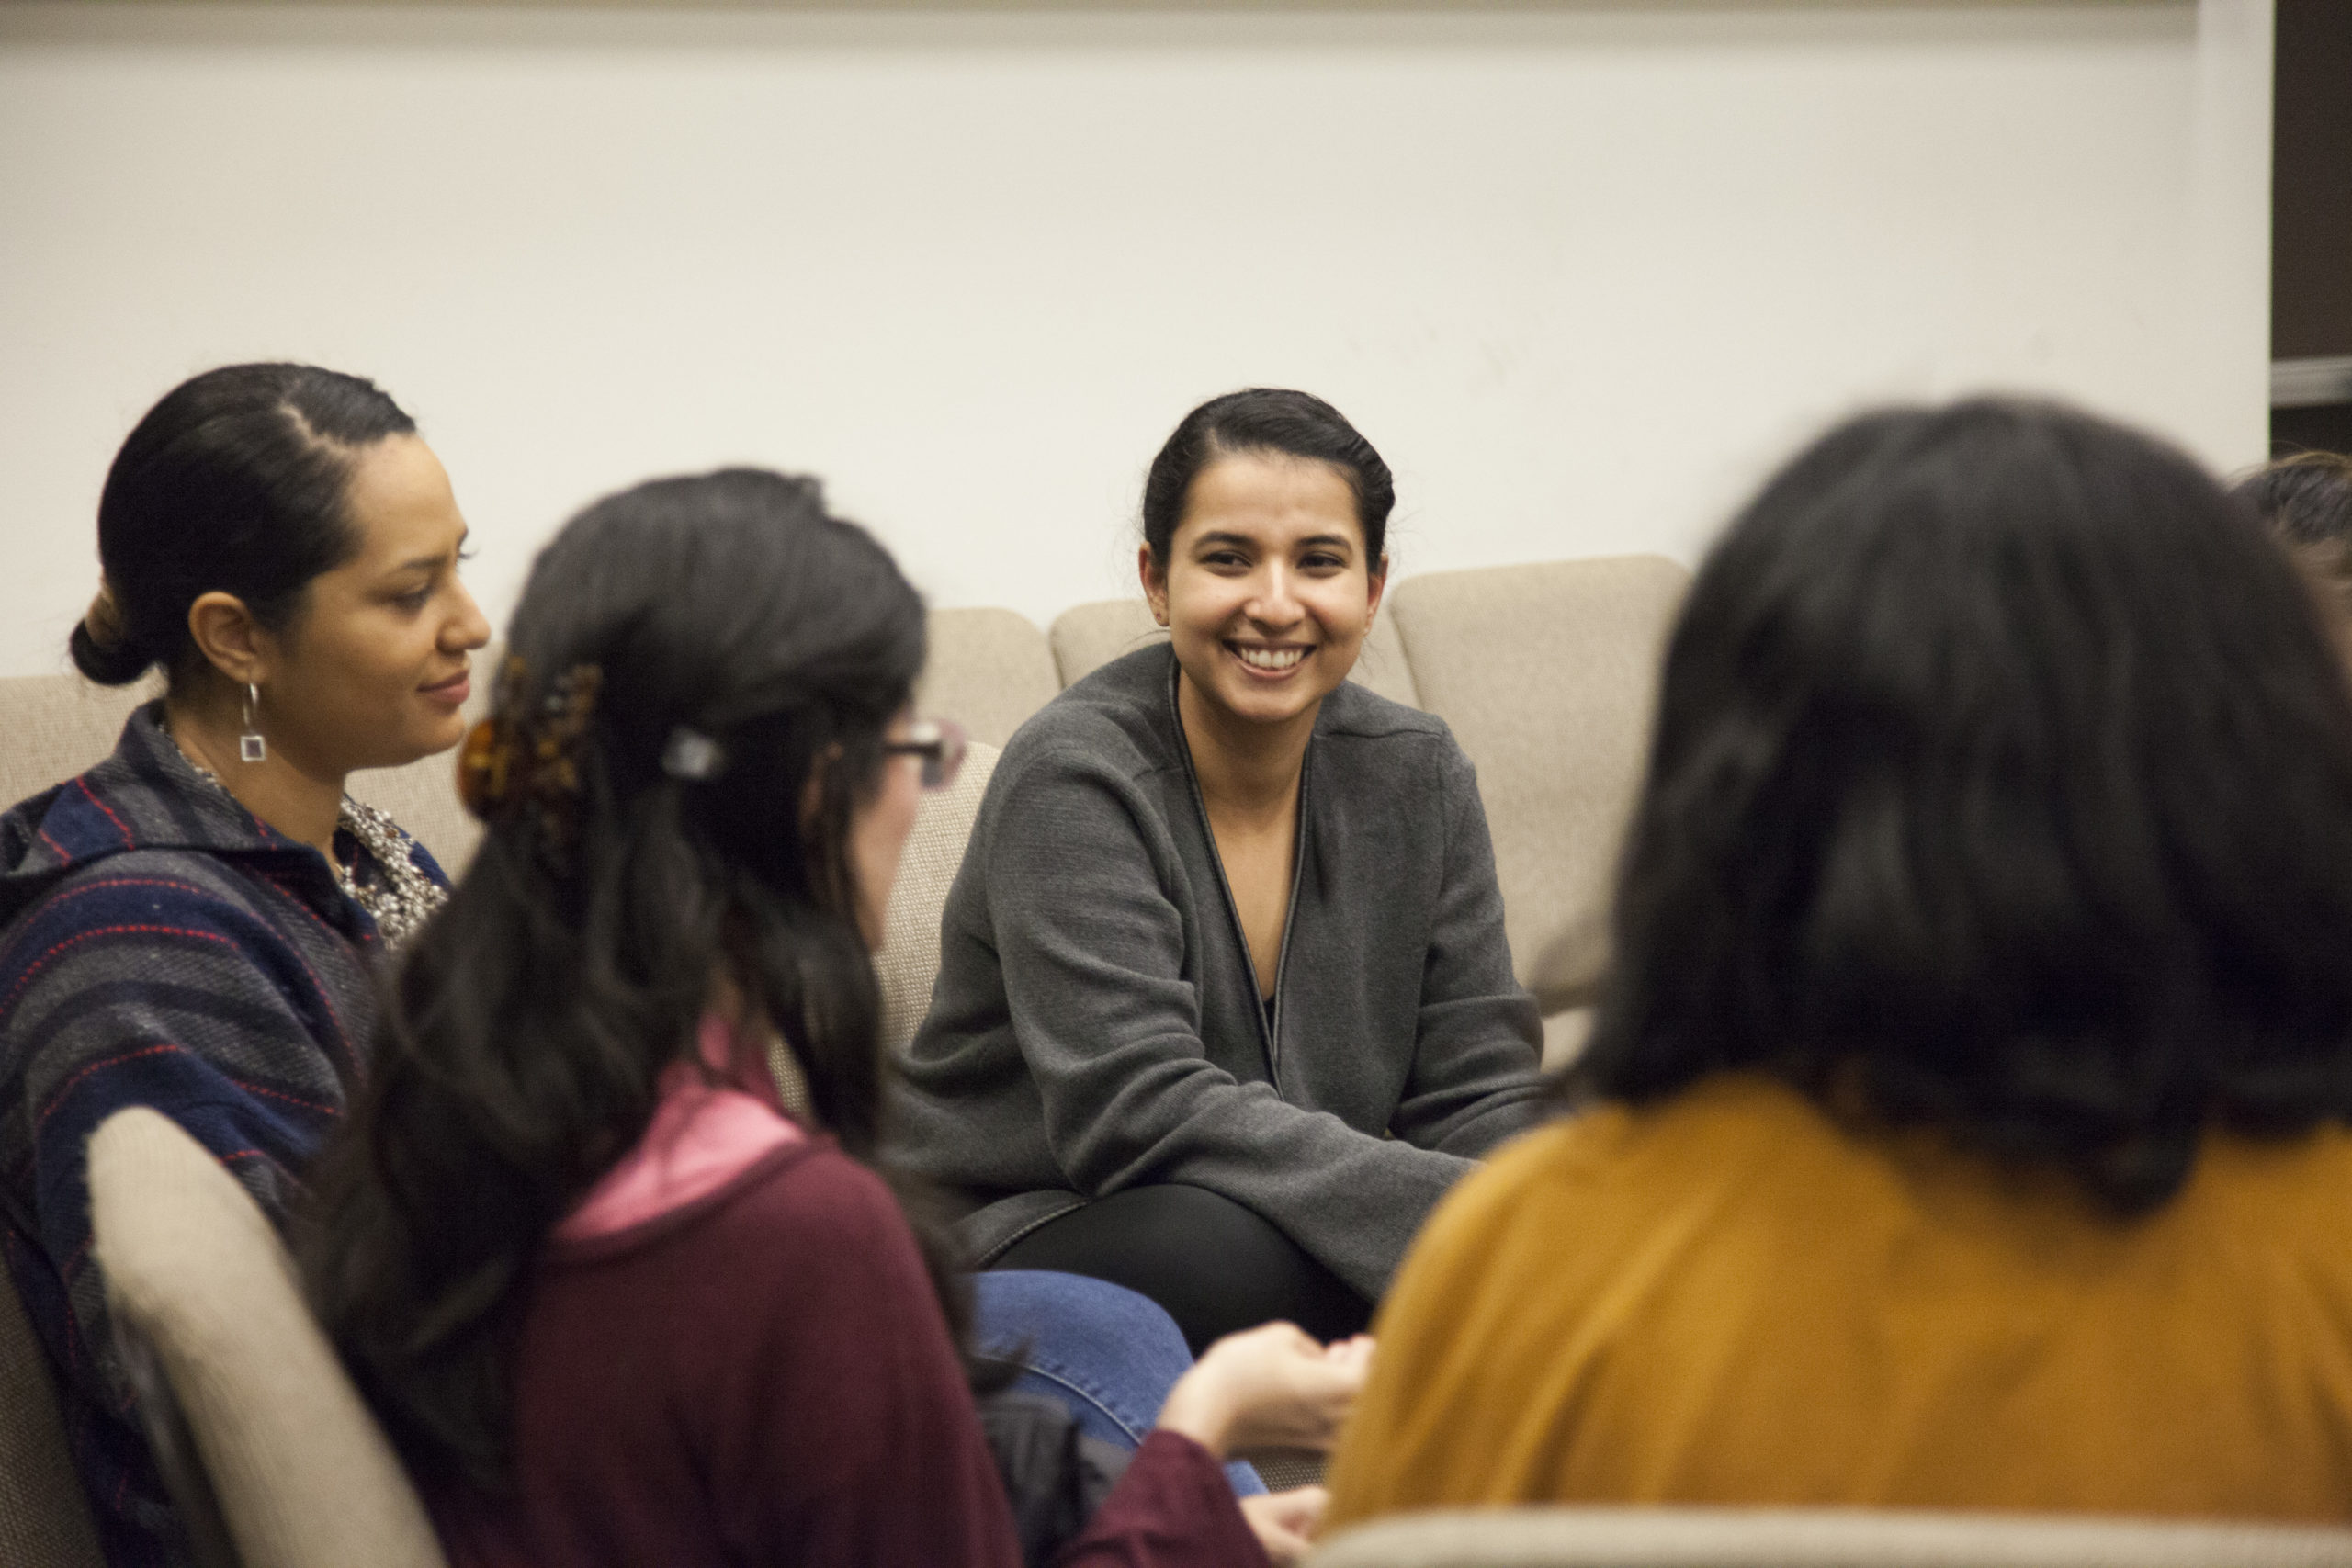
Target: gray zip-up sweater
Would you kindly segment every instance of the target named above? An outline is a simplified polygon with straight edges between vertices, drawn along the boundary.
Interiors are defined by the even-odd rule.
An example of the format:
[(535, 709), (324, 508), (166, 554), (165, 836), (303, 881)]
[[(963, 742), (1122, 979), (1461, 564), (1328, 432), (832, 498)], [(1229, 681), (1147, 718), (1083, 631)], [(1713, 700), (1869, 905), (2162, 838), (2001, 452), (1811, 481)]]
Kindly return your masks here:
[(943, 916), (941, 966), (929, 1014), (905, 1055), (893, 1150), (907, 1166), (967, 1195), (966, 1239), (983, 1264), (1035, 1226), (1091, 1199), (1146, 1183), (1187, 1182), (1221, 1193), (1268, 1218), (1360, 1292), (1377, 1298), (1426, 1213), (1475, 1159), (1537, 1116), (1540, 1016), (1513, 976), (1490, 843), (1473, 770), (1442, 721), (1346, 682), (1324, 701), (1305, 758), (1294, 886), (1270, 1021), (1227, 888), (1175, 709), (1173, 653), (1163, 644), (1125, 656), (1074, 684), (1021, 728), (998, 762)]

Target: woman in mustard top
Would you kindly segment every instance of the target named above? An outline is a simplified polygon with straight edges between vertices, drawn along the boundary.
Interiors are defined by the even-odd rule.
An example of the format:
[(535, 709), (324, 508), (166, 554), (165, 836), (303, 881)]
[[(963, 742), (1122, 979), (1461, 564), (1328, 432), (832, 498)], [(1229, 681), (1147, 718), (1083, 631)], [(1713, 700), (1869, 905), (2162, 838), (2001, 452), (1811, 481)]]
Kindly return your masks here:
[(1856, 1505), (2344, 1519), (2352, 1513), (2352, 706), (2309, 597), (2250, 515), (2187, 457), (2148, 438), (2062, 408), (1989, 400), (1863, 416), (1826, 436), (1767, 484), (1702, 566), (1668, 650), (1653, 754), (1620, 888), (1615, 967), (1589, 1049), (1559, 1089), (1578, 1114), (1521, 1140), (1455, 1190), (1417, 1241), (1378, 1321), (1379, 1359), (1331, 1472), (1333, 1525), (1408, 1508), (1526, 1502)]

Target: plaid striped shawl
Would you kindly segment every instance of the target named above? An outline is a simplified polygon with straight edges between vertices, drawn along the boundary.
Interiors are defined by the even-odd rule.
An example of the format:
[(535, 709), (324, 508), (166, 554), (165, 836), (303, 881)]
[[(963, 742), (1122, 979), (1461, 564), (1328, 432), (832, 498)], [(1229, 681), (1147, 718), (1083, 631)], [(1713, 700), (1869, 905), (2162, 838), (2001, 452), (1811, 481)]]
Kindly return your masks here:
[[(379, 944), (372, 919), (345, 894), (317, 850), (275, 832), (196, 772), (161, 726), (160, 703), (133, 714), (108, 760), (0, 816), (0, 1215), (6, 1266), (51, 1359), (75, 1459), (114, 1568), (179, 1562), (176, 1530), (114, 1352), (100, 1278), (91, 1260), (85, 1145), (110, 1113), (131, 1104), (161, 1109), (208, 1147), (274, 1216), (283, 1213), (291, 1183), (340, 1115), (359, 1076), (377, 1010), (373, 956)], [(412, 858), (437, 882), (440, 869), (411, 840)]]

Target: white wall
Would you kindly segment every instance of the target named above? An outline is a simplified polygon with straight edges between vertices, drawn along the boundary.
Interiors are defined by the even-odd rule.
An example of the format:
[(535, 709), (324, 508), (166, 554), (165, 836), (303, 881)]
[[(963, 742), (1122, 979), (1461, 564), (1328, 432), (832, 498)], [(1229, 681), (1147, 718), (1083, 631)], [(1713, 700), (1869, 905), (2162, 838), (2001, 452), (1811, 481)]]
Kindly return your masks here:
[(822, 473), (845, 511), (876, 526), (937, 604), (1009, 604), (1035, 617), (1128, 589), (1139, 475), (1168, 426), (1198, 398), (1250, 382), (1296, 383), (1329, 396), (1388, 454), (1400, 477), (1400, 571), (1647, 548), (1690, 556), (1762, 467), (1822, 421), (1863, 400), (1995, 386), (2056, 389), (2161, 427), (2222, 466), (2260, 457), (2266, 397), (2268, 0), (2192, 4), (1555, 8), (1492, 13), (1005, 14), (981, 6), (895, 15), (0, 6), (0, 673), (50, 671), (96, 582), (91, 514), (107, 457), (144, 406), (186, 373), (237, 358), (297, 356), (375, 375), (424, 422), (483, 545), (474, 581), (503, 615), (537, 541), (594, 494), (653, 473), (744, 460)]

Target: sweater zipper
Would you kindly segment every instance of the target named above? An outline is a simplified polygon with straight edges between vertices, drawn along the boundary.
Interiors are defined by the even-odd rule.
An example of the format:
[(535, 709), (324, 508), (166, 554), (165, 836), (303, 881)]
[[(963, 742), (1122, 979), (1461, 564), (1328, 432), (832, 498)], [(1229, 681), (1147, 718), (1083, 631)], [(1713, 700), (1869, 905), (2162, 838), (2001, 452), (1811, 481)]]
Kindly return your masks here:
[[(1283, 987), (1292, 944), (1292, 933), (1303, 876), (1307, 785), (1311, 772), (1312, 737), (1302, 759), (1302, 770), (1295, 808), (1293, 876), (1286, 908), (1271, 1008), (1260, 1010), (1265, 1016), (1261, 1023), (1266, 1034), (1270, 1076), (1280, 1091), (1278, 1040), (1283, 1001)], [(1246, 932), (1242, 938), (1245, 955), (1248, 950)], [(1256, 979), (1252, 959), (1252, 982)], [(1228, 906), (1232, 906), (1228, 886)], [(1238, 929), (1238, 908), (1235, 915)]]
[(1177, 700), (1177, 680), (1182, 673), (1171, 657), (1171, 675), (1169, 689), (1169, 714), (1177, 736), (1200, 825), (1216, 863), (1229, 923), (1240, 949), (1250, 983), (1252, 1009), (1272, 1088), (1282, 1090), (1277, 1046), (1283, 976), (1286, 971), (1304, 861), (1305, 803), (1312, 753), (1312, 735), (1302, 764), (1294, 834), (1293, 877), (1271, 1008), (1263, 1004), (1258, 991), (1255, 964), (1212, 825), (1207, 815)]

